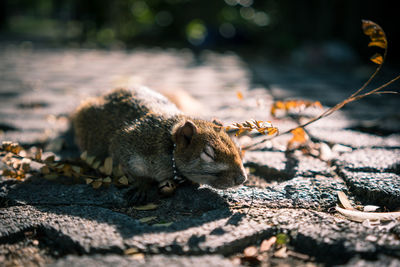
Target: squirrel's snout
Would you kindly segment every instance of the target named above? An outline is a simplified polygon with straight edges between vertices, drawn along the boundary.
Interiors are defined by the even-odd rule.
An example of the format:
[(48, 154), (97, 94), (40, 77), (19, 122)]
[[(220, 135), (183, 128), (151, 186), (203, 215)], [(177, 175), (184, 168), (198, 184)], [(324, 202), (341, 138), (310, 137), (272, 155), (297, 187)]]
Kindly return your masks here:
[(243, 184), (247, 179), (247, 175), (243, 167), (242, 169), (242, 173), (236, 176), (235, 179), (235, 184), (238, 185)]
[(246, 175), (242, 176), (244, 175), (240, 175), (235, 178), (235, 183), (236, 185), (240, 185), (244, 183), (247, 179)]

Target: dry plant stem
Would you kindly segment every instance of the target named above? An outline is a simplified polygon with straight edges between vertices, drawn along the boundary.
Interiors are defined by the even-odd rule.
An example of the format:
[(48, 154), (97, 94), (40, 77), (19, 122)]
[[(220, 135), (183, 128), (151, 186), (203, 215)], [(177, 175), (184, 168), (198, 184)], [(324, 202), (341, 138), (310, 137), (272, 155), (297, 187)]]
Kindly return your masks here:
[[(334, 112), (340, 109), (344, 106), (349, 103), (360, 99), (369, 95), (375, 94), (392, 93), (397, 93), (399, 92), (385, 91), (379, 91), (388, 86), (396, 81), (400, 79), (400, 74), (388, 82), (366, 93), (359, 95), (357, 94), (359, 93), (366, 88), (366, 87), (372, 80), (376, 75), (382, 67), (383, 63), (378, 66), (378, 67), (368, 80), (363, 86), (350, 96), (344, 100), (333, 107), (327, 110), (318, 116), (314, 118), (303, 124), (278, 134), (271, 138), (261, 140), (255, 143), (249, 145), (242, 148), (243, 150), (247, 150), (252, 148), (280, 135), (288, 134), (292, 131), (297, 128), (303, 128), (316, 121), (322, 118), (326, 117), (330, 115)], [(384, 58), (386, 57), (386, 51), (385, 49)]]

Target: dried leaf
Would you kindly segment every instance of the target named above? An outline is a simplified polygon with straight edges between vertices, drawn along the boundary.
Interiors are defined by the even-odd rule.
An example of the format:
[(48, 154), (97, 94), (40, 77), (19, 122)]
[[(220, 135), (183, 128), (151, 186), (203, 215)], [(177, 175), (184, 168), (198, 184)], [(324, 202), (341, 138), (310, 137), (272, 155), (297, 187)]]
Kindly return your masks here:
[(87, 164), (91, 166), (93, 165), (91, 164), (93, 164), (95, 160), (95, 156), (87, 156), (86, 161)]
[(139, 219), (139, 222), (144, 223), (150, 222), (151, 221), (157, 219), (157, 217), (155, 216), (149, 216), (151, 217), (146, 217)]
[(372, 41), (367, 45), (370, 47), (375, 46), (380, 47), (384, 49), (387, 47), (387, 44), (381, 40), (379, 41)]
[(73, 172), (80, 174), (81, 172), (81, 167), (77, 166), (71, 165), (71, 168)]
[(346, 209), (351, 210), (355, 210), (352, 206), (347, 196), (344, 192), (340, 191), (338, 191), (337, 194), (338, 194), (338, 198), (342, 206)]
[(124, 176), (123, 168), (122, 167), (120, 163), (118, 166), (114, 166), (113, 169), (113, 176), (118, 177)]
[(157, 205), (153, 203), (151, 203), (141, 206), (133, 206), (133, 210), (134, 209), (142, 211), (150, 210), (154, 210), (158, 208), (158, 205)]
[(128, 178), (126, 176), (122, 176), (122, 177), (118, 179), (118, 181), (120, 184), (127, 185), (129, 184)]
[(30, 168), (31, 160), (27, 158), (23, 158), (21, 162), (20, 169), (24, 171), (25, 172), (29, 172), (30, 170)]
[(258, 253), (258, 251), (256, 247), (254, 246), (250, 246), (246, 248), (245, 248), (243, 252), (244, 256), (250, 258), (256, 257)]
[(109, 176), (103, 179), (103, 183), (111, 183), (112, 181), (112, 180)]
[(107, 157), (104, 162), (104, 173), (107, 175), (111, 175), (113, 170), (113, 161), (112, 157)]
[(287, 146), (289, 150), (290, 149), (293, 148), (295, 143), (299, 145), (305, 144), (307, 142), (308, 138), (308, 137), (303, 128), (297, 128), (293, 130), (290, 132), (294, 135), (293, 136), (289, 141)]
[(254, 130), (264, 135), (272, 135), (278, 133), (278, 129), (274, 127), (273, 126), (270, 121), (266, 121), (248, 120), (250, 121), (246, 121), (243, 123), (234, 123), (231, 125), (224, 127), (225, 131), (236, 131), (235, 135), (238, 136), (244, 133), (253, 131)]
[(275, 117), (278, 110), (282, 110), (286, 113), (293, 109), (295, 109), (299, 111), (303, 110), (306, 108), (313, 107), (322, 109), (322, 105), (319, 101), (315, 101), (299, 100), (287, 100), (285, 101), (278, 101), (274, 102), (272, 106), (270, 111), (271, 115)]
[(130, 255), (138, 253), (140, 251), (136, 248), (129, 248), (125, 250), (124, 249), (124, 254), (126, 255)]
[(101, 187), (102, 183), (101, 179), (99, 179), (97, 180), (92, 182), (91, 184), (94, 189), (97, 189)]
[(101, 173), (105, 174), (105, 167), (104, 166), (100, 166), (98, 169)]
[(40, 169), (41, 173), (46, 175), (47, 174), (51, 173), (50, 172), (50, 171), (49, 167), (45, 165), (46, 166), (42, 166)]
[(168, 227), (174, 223), (172, 222), (168, 222), (166, 223), (162, 223), (154, 224), (151, 226), (156, 227)]
[(49, 155), (51, 156), (46, 157), (44, 161), (44, 162), (48, 163), (56, 161), (55, 160), (55, 156), (53, 155)]
[(87, 151), (84, 151), (80, 156), (81, 160), (86, 161), (88, 155)]
[(11, 152), (18, 155), (20, 151), (24, 150), (23, 149), (18, 143), (15, 143), (11, 144), (11, 147), (10, 152)]
[(243, 100), (244, 99), (243, 94), (241, 91), (236, 91), (236, 95), (239, 100)]
[(34, 155), (34, 159), (38, 161), (41, 161), (42, 153), (42, 149), (40, 148), (38, 148), (35, 153)]
[(382, 48), (385, 49), (387, 48), (387, 41), (385, 33), (381, 27), (377, 24), (374, 22), (367, 20), (362, 20), (362, 28), (364, 32), (364, 34), (370, 37), (371, 41), (368, 46), (377, 46)]
[(92, 166), (94, 169), (98, 169), (101, 163), (100, 161), (95, 161)]
[(351, 210), (343, 209), (338, 206), (336, 206), (336, 210), (348, 219), (357, 222), (363, 222), (364, 220), (377, 221), (377, 220), (382, 221), (391, 221), (400, 218), (400, 212), (366, 212), (355, 210)]
[(288, 256), (287, 251), (287, 247), (283, 247), (281, 248), (274, 253), (274, 257), (281, 258), (287, 258)]
[(137, 253), (130, 255), (129, 258), (132, 259), (137, 260), (135, 261), (140, 261), (144, 260), (145, 256), (144, 253)]
[(10, 149), (12, 142), (10, 141), (2, 141), (2, 150), (7, 151), (8, 151), (9, 153)]
[(86, 178), (86, 180), (85, 178), (86, 184), (91, 184), (94, 180), (90, 178)]
[(366, 212), (374, 212), (380, 208), (379, 206), (371, 205), (367, 205), (363, 207), (363, 211)]
[(381, 65), (383, 62), (383, 58), (381, 54), (377, 53), (373, 55), (370, 59), (370, 60), (376, 64)]
[(267, 240), (263, 240), (260, 246), (260, 252), (262, 252), (269, 251), (273, 244), (275, 244), (275, 243), (277, 239), (274, 235), (273, 237), (272, 237)]
[(4, 176), (14, 178), (18, 175), (17, 174), (15, 171), (7, 169), (3, 169), (2, 174)]

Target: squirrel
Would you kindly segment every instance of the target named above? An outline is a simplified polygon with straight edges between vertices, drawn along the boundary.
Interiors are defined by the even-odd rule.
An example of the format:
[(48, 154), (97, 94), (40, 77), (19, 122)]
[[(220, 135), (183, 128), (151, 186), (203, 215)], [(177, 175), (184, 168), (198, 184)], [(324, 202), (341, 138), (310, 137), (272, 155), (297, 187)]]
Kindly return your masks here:
[(72, 125), (74, 129), (76, 143), (81, 150), (100, 159), (112, 156), (114, 164), (120, 164), (124, 173), (133, 185), (127, 194), (128, 204), (142, 204), (150, 201), (158, 196), (158, 184), (169, 179), (179, 181), (180, 177), (199, 184), (206, 184), (217, 189), (225, 189), (237, 186), (246, 181), (247, 177), (242, 161), (240, 151), (219, 122), (212, 122), (200, 119), (192, 118), (183, 114), (179, 109), (164, 96), (146, 87), (138, 87), (130, 90), (121, 88), (112, 91), (100, 97), (87, 100), (78, 107), (72, 116)]

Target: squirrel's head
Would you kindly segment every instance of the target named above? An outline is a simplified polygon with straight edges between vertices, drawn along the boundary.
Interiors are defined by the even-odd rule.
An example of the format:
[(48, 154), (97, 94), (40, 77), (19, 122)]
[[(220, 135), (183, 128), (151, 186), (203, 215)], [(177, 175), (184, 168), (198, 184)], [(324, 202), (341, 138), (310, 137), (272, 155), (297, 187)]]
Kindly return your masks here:
[(172, 137), (176, 147), (174, 155), (177, 169), (189, 180), (202, 184), (207, 184), (218, 189), (224, 189), (240, 185), (247, 180), (247, 176), (242, 161), (240, 151), (231, 139), (221, 127), (215, 123), (202, 120), (186, 120), (174, 126), (172, 133)]

